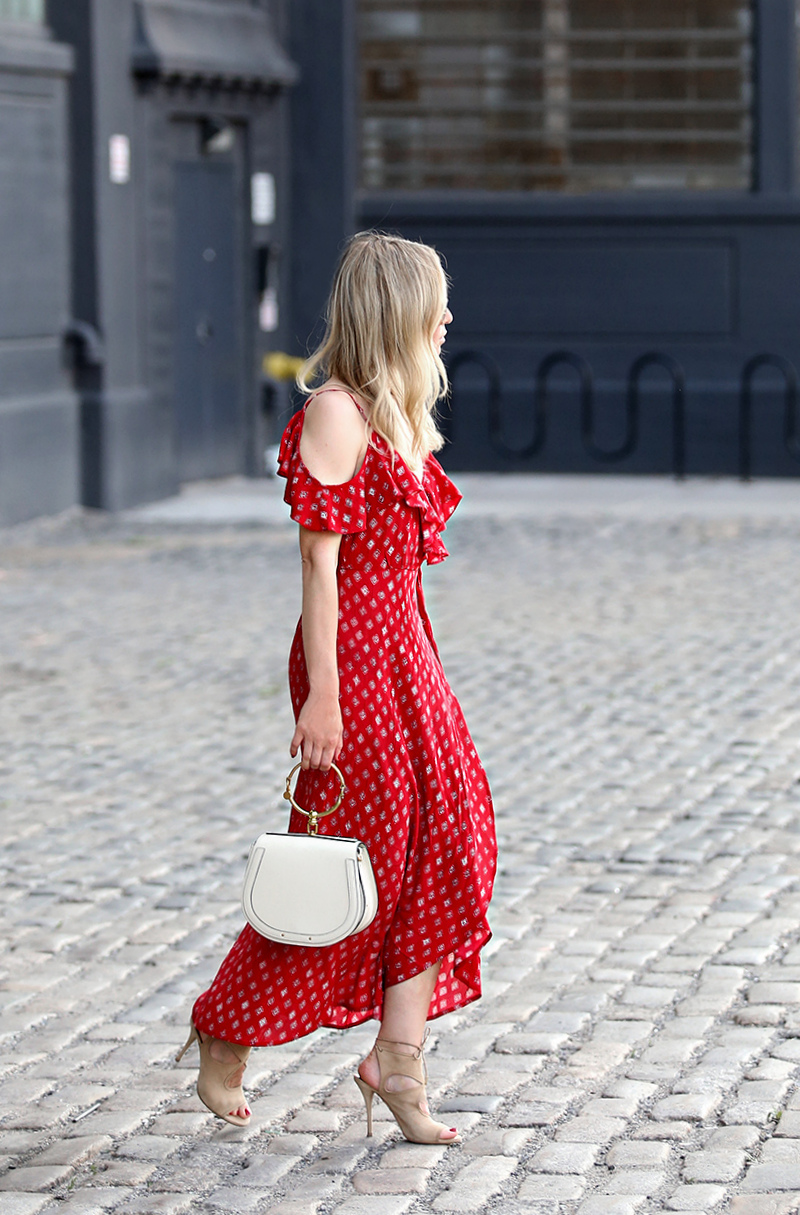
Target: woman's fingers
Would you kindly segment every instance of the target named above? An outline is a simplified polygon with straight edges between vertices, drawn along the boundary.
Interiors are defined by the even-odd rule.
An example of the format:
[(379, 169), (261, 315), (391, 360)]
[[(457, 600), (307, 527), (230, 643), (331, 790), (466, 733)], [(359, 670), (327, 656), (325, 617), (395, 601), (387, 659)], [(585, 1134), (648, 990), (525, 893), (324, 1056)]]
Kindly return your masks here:
[(323, 742), (319, 740), (312, 740), (302, 735), (293, 737), (291, 751), (293, 758), (300, 749), (301, 751), (301, 763), (304, 770), (319, 770), (327, 772), (338, 757), (342, 748), (341, 742)]
[(290, 754), (292, 758), (295, 758), (303, 743), (304, 734), (302, 729), (297, 725), (290, 744)]

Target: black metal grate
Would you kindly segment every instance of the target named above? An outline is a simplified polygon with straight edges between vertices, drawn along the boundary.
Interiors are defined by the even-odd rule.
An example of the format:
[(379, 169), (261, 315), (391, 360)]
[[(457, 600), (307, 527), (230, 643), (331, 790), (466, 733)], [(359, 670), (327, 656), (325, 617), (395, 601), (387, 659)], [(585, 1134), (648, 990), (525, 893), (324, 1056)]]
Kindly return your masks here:
[(365, 189), (462, 189), (583, 191), (633, 189), (748, 189), (751, 181), (751, 8), (744, 0), (359, 0), (361, 71), (361, 182)]

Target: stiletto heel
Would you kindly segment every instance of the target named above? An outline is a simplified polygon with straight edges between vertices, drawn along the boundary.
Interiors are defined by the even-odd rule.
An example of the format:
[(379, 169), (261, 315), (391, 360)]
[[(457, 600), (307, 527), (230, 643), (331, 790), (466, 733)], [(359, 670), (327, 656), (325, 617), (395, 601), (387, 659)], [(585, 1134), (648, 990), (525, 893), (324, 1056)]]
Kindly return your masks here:
[(376, 1091), (359, 1076), (357, 1075), (353, 1078), (364, 1098), (366, 1108), (367, 1126), (367, 1137), (373, 1137), (373, 1131), (372, 1104)]
[(217, 1061), (211, 1054), (211, 1046), (216, 1040), (208, 1036), (204, 1038), (192, 1022), (188, 1040), (176, 1056), (176, 1062), (180, 1061), (193, 1042), (197, 1041), (200, 1053), (200, 1069), (197, 1082), (197, 1094), (202, 1103), (218, 1117), (235, 1126), (248, 1126), (251, 1116), (242, 1117), (231, 1111), (231, 1106), (236, 1110), (246, 1105), (241, 1080), (251, 1048), (232, 1043), (223, 1043), (235, 1055), (237, 1062), (233, 1067), (230, 1061)]
[(189, 1036), (184, 1046), (179, 1051), (175, 1057), (175, 1062), (180, 1062), (183, 1058), (187, 1051), (194, 1041), (199, 1041), (199, 1035), (193, 1023), (192, 1023)]
[[(376, 1093), (390, 1110), (407, 1141), (414, 1143), (447, 1146), (461, 1142), (459, 1135), (445, 1140), (441, 1136), (449, 1130), (442, 1124), (435, 1121), (422, 1107), (426, 1100), (427, 1073), (422, 1046), (393, 1042), (378, 1038), (375, 1044), (380, 1070), (380, 1083), (377, 1091), (357, 1074), (354, 1078), (365, 1099), (367, 1110), (367, 1136), (372, 1136), (372, 1101)], [(388, 1084), (396, 1078), (414, 1081), (412, 1087), (389, 1089)]]

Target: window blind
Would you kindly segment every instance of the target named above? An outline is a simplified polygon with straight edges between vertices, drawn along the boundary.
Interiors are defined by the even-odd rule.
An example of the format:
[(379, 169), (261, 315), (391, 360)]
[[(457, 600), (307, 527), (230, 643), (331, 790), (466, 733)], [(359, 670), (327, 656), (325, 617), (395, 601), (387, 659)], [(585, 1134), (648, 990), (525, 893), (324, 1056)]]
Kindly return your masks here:
[(365, 189), (458, 189), (582, 191), (644, 189), (747, 189), (751, 180), (751, 9), (744, 0), (359, 0), (361, 103), (361, 183)]

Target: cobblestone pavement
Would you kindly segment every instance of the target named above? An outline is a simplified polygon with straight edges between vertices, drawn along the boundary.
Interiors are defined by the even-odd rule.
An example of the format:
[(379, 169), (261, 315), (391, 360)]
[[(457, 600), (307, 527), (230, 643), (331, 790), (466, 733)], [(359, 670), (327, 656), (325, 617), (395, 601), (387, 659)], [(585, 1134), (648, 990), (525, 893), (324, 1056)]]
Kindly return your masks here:
[(369, 1025), (256, 1052), (247, 1074), (254, 1119), (244, 1132), (215, 1121), (193, 1095), (195, 1057), (174, 1065), (192, 1002), (239, 928), (238, 892), (247, 846), (260, 829), (285, 823), (279, 795), (291, 729), (284, 666), (299, 601), (296, 539), (288, 525), (230, 526), (76, 515), (0, 533), (0, 723), (2, 728), (3, 940), (0, 955), (0, 1211), (2, 1215), (184, 1212), (368, 1215), (491, 1211), (496, 1215), (625, 1215), (661, 1211), (786, 1215), (800, 1206), (800, 639), (800, 518), (640, 518), (565, 509), (546, 515), (471, 513), (450, 529), (451, 561), (427, 573), (426, 586), (445, 662), (494, 783), (502, 848), (482, 1002), (434, 1023), (429, 1052), (432, 1103), (461, 1127), (463, 1144), (451, 1149), (406, 1145), (385, 1115), (368, 1141), (352, 1073), (375, 1028)]

